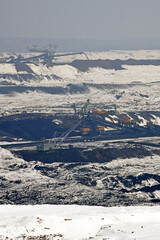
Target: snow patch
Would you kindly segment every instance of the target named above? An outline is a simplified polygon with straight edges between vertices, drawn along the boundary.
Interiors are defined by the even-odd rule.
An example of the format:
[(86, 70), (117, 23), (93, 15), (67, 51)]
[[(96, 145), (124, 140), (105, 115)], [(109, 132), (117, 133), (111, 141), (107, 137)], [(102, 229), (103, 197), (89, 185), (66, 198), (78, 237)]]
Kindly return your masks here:
[(160, 210), (160, 206), (150, 207), (115, 207), (109, 208), (105, 207), (68, 205), (47, 205), (25, 206), (0, 205), (0, 214), (4, 217), (0, 219), (0, 233), (1, 239), (5, 239), (5, 237), (17, 239), (23, 239), (22, 235), (33, 237), (39, 235), (62, 236), (64, 237), (59, 239), (81, 240), (84, 239), (88, 240), (90, 239), (97, 240), (108, 239), (112, 240), (117, 239), (121, 240), (136, 239), (143, 239), (141, 240), (149, 239), (158, 240), (160, 232), (160, 217), (159, 219)]

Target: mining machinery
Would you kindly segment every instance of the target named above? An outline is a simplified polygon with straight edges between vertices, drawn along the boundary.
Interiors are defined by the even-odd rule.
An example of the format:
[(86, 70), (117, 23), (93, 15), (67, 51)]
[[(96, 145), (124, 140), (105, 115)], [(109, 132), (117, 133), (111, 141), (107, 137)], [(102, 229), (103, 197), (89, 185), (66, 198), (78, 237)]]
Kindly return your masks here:
[(53, 45), (49, 45), (49, 48), (47, 48), (41, 49), (36, 47), (36, 45), (32, 46), (34, 47), (29, 47), (27, 48), (30, 52), (39, 53), (39, 54), (32, 56), (28, 57), (24, 57), (20, 54), (15, 56), (5, 57), (7, 58), (2, 58), (0, 59), (0, 63), (14, 63), (18, 62), (25, 63), (37, 63), (42, 62), (43, 64), (47, 64), (52, 63), (52, 61), (56, 58), (64, 56), (77, 55), (84, 55), (88, 60), (88, 57), (86, 53), (84, 52), (75, 52), (59, 54), (56, 54), (56, 46), (57, 48), (56, 44), (53, 51), (52, 46)]

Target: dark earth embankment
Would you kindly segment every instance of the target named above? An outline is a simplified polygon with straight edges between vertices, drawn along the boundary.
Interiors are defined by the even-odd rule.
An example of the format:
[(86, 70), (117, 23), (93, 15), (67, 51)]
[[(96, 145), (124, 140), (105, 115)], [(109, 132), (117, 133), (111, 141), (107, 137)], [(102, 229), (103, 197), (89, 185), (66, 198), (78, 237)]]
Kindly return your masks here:
[[(41, 153), (22, 151), (14, 152), (26, 161), (18, 163), (18, 162), (8, 164), (8, 170), (5, 166), (5, 172), (8, 171), (17, 178), (7, 178), (7, 175), (1, 176), (0, 200), (0, 204), (72, 204), (113, 206), (126, 205), (150, 205), (159, 203), (160, 200), (157, 194), (160, 188), (159, 162), (160, 148), (141, 146), (126, 144), (117, 148), (95, 149), (89, 151), (80, 149), (58, 150), (48, 153)], [(156, 168), (153, 168), (156, 164)]]
[(84, 72), (88, 70), (89, 68), (98, 67), (106, 69), (124, 70), (123, 64), (124, 65), (151, 65), (158, 66), (160, 65), (160, 61), (159, 59), (153, 60), (147, 59), (149, 60), (140, 60), (132, 59), (122, 60), (118, 59), (114, 60), (104, 59), (105, 60), (99, 59), (97, 60), (74, 60), (70, 65), (78, 69), (79, 70)]
[[(17, 175), (17, 179), (7, 179), (5, 176), (1, 177), (0, 202), (2, 204), (72, 204), (113, 206), (120, 205), (135, 205), (156, 204), (160, 202), (157, 192), (160, 188), (159, 163), (159, 159), (160, 151), (159, 147), (146, 146), (135, 144), (116, 144), (116, 146), (105, 148), (97, 148), (86, 150), (77, 148), (65, 149), (58, 149), (53, 152), (43, 153), (39, 153), (35, 151), (20, 150), (13, 153), (26, 160), (22, 163), (12, 163), (7, 167), (10, 173)], [(32, 183), (32, 175), (35, 176)], [(23, 175), (19, 173), (23, 171)]]
[[(139, 145), (124, 144), (124, 146), (118, 148), (112, 147), (104, 148), (94, 148), (91, 150), (87, 150), (82, 148), (56, 149), (52, 151), (44, 152), (39, 152), (31, 150), (26, 150), (16, 151), (16, 154), (21, 157), (25, 160), (29, 162), (30, 161), (39, 161), (43, 163), (65, 162), (67, 163), (76, 162), (83, 162), (81, 163), (87, 162), (100, 163), (112, 161), (113, 159), (122, 158), (132, 158), (136, 157), (139, 158), (147, 156), (151, 156), (152, 154), (151, 150), (147, 150), (147, 148), (141, 145), (137, 146)], [(157, 149), (152, 151), (160, 154), (160, 150), (159, 149), (159, 153)]]

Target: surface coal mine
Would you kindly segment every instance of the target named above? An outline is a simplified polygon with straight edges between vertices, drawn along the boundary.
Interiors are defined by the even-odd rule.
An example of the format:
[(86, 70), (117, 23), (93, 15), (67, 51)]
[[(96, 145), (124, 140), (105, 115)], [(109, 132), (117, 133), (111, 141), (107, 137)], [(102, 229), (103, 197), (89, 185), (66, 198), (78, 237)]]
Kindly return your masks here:
[[(57, 148), (50, 151), (46, 151), (40, 152), (35, 149), (36, 143), (43, 142), (41, 139), (43, 137), (51, 139), (56, 131), (63, 133), (68, 129), (66, 125), (67, 120), (66, 116), (59, 115), (62, 124), (56, 124), (58, 116), (55, 117), (47, 114), (30, 114), (25, 113), (21, 114), (1, 117), (0, 122), (0, 132), (1, 142), (7, 141), (8, 144), (3, 143), (1, 150), (1, 159), (3, 167), (0, 171), (0, 204), (70, 204), (111, 206), (128, 205), (151, 205), (159, 203), (159, 198), (158, 191), (160, 187), (160, 157), (159, 130), (158, 126), (140, 127), (126, 126), (120, 130), (110, 133), (102, 133), (97, 136), (93, 135), (86, 136), (80, 135), (78, 139), (74, 132)], [(149, 113), (140, 113), (149, 119)], [(153, 138), (147, 138), (151, 134)], [(62, 123), (65, 118), (65, 124)], [(136, 137), (133, 136), (134, 131)], [(159, 114), (158, 112), (153, 114)], [(4, 155), (3, 151), (6, 151)]]

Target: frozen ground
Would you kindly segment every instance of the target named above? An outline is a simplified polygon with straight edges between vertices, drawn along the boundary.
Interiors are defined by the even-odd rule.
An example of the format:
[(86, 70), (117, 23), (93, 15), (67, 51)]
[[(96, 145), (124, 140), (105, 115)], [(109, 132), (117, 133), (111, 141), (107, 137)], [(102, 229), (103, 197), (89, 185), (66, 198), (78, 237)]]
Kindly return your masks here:
[(137, 240), (159, 240), (160, 230), (160, 220), (159, 216), (160, 212), (160, 207), (115, 207), (109, 208), (92, 206), (92, 207), (85, 206), (69, 205), (64, 206), (60, 205), (53, 205), (21, 206), (16, 206), (6, 205), (4, 206), (0, 206), (0, 214), (4, 217), (0, 219), (0, 239), (37, 239), (68, 240), (121, 240), (130, 240), (128, 239)]
[[(30, 239), (34, 238), (40, 239), (69, 240), (87, 240), (91, 239), (98, 240), (143, 240), (159, 240), (160, 230), (160, 222), (159, 218), (160, 210), (159, 206), (150, 206), (137, 207), (141, 205), (158, 204), (160, 200), (160, 158), (158, 154), (158, 150), (153, 147), (151, 155), (133, 158), (120, 158), (109, 162), (95, 163), (45, 163), (38, 161), (27, 162), (7, 150), (0, 148), (0, 204), (12, 204), (16, 203), (27, 204), (71, 204), (117, 206), (127, 205), (138, 205), (134, 207), (94, 207), (71, 205), (44, 205), (26, 206), (0, 205), (0, 239)], [(147, 120), (140, 115), (140, 111), (159, 111), (160, 97), (160, 66), (146, 65), (136, 66), (124, 65), (122, 70), (91, 68), (87, 71), (82, 72), (67, 64), (48, 68), (42, 64), (36, 65), (30, 64), (29, 66), (35, 73), (31, 76), (23, 72), (17, 73), (13, 64), (0, 64), (0, 116), (22, 113), (46, 113), (73, 112), (71, 105), (75, 102), (80, 108), (89, 97), (92, 106), (98, 106), (102, 108), (109, 104), (117, 104), (118, 112), (136, 112), (144, 126)], [(87, 53), (89, 59), (118, 59), (125, 60), (130, 58), (137, 59), (160, 59), (160, 51), (110, 51), (98, 53)], [(160, 125), (159, 117), (152, 113), (152, 123)], [(75, 56), (70, 58), (62, 58), (57, 61), (73, 61)], [(151, 146), (143, 148), (151, 153)], [(119, 144), (115, 145), (117, 149), (121, 149)], [(159, 139), (155, 139), (155, 143), (159, 143)], [(100, 152), (96, 152), (99, 157)]]
[[(76, 103), (76, 104), (83, 103), (89, 98), (92, 104), (96, 104), (102, 107), (108, 104), (117, 104), (118, 109), (121, 111), (140, 111), (159, 110), (160, 98), (159, 94), (160, 90), (160, 66), (146, 65), (125, 65), (123, 70), (105, 69), (97, 67), (91, 68), (84, 72), (80, 71), (76, 68), (66, 64), (57, 66), (49, 67), (40, 63), (39, 65), (28, 64), (35, 74), (29, 75), (22, 79), (21, 74), (26, 74), (26, 72), (17, 72), (13, 64), (0, 64), (0, 103), (0, 114), (5, 115), (26, 111), (29, 112), (49, 112), (53, 113), (70, 108), (71, 104)], [(131, 58), (136, 59), (160, 59), (160, 51), (149, 51), (112, 51), (97, 53), (87, 53), (90, 59), (127, 59)], [(73, 61), (76, 57), (72, 57), (65, 59), (58, 59), (63, 60)], [(71, 85), (76, 87), (76, 91)], [(4, 74), (9, 74), (4, 77)], [(82, 56), (78, 58), (83, 59)]]
[[(1, 185), (0, 192), (0, 204), (69, 204), (113, 206), (126, 205), (147, 205), (158, 204), (160, 200), (160, 192), (159, 188), (160, 182), (160, 178), (159, 174), (160, 168), (160, 156), (156, 155), (156, 148), (147, 147), (145, 148), (142, 146), (143, 153), (140, 148), (136, 149), (138, 157), (130, 158), (124, 157), (124, 149), (126, 148), (128, 152), (132, 150), (132, 155), (135, 150), (122, 144), (115, 143), (110, 143), (108, 147), (108, 152), (107, 154), (107, 149), (103, 151), (97, 148), (90, 152), (90, 161), (92, 161), (92, 157), (97, 156), (102, 162), (98, 160), (95, 162), (77, 162), (76, 160), (71, 162), (55, 162), (54, 160), (47, 163), (43, 161), (35, 161), (34, 157), (28, 162), (19, 157), (16, 156), (8, 150), (0, 148), (0, 181)], [(122, 158), (115, 158), (114, 160), (102, 161), (103, 155), (105, 156), (111, 152), (113, 156), (113, 151), (121, 153)], [(80, 154), (87, 157), (87, 153), (82, 151)], [(62, 151), (61, 157), (64, 158), (66, 153)], [(74, 151), (72, 158), (78, 156)], [(149, 155), (146, 156), (146, 150)], [(144, 155), (139, 155), (144, 153)]]

